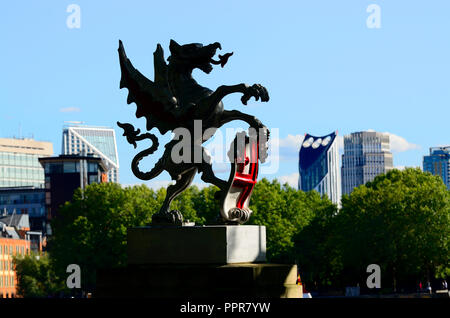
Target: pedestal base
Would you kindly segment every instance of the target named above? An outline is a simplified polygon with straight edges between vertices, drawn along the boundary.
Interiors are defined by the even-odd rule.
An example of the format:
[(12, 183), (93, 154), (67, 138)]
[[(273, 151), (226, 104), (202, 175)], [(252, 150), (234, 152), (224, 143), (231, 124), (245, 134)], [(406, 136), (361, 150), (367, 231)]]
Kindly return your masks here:
[(248, 225), (225, 225), (221, 226), (201, 226), (167, 227), (137, 227), (128, 229), (128, 264), (132, 265), (143, 264), (226, 264), (260, 262), (266, 262), (266, 230), (264, 226)]
[(109, 297), (126, 297), (173, 298), (222, 298), (239, 297), (302, 298), (302, 286), (296, 285), (297, 273), (297, 267), (293, 265), (263, 264), (234, 264), (221, 266), (209, 265), (161, 265), (129, 266), (123, 269), (101, 270), (97, 273), (97, 287), (94, 297), (102, 298)]

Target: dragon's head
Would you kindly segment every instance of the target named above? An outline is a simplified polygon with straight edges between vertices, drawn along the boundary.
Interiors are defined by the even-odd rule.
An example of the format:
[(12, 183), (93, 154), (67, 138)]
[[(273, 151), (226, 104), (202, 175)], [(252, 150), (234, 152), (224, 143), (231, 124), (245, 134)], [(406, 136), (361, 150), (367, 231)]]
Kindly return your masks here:
[(213, 68), (211, 64), (219, 64), (223, 67), (226, 63), (228, 59), (233, 53), (228, 53), (224, 55), (219, 55), (219, 62), (213, 59), (216, 53), (217, 49), (221, 49), (220, 43), (216, 42), (207, 46), (197, 43), (183, 45), (179, 45), (176, 41), (172, 40), (170, 42), (170, 49), (171, 55), (168, 59), (169, 63), (191, 71), (196, 68), (198, 68), (209, 75)]

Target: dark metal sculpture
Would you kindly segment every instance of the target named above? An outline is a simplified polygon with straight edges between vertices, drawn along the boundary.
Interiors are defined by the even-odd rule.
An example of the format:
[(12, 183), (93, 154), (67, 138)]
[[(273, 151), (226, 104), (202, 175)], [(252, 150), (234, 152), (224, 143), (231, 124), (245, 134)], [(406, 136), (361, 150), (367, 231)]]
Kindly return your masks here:
[[(166, 144), (164, 154), (150, 171), (142, 172), (138, 166), (141, 159), (155, 152), (159, 145), (157, 137), (150, 133), (140, 135), (140, 130), (135, 130), (131, 124), (118, 123), (127, 139), (136, 149), (136, 140), (152, 139), (152, 146), (136, 155), (132, 161), (131, 168), (136, 177), (143, 180), (150, 180), (166, 170), (176, 182), (168, 187), (165, 200), (159, 212), (153, 216), (152, 223), (160, 223), (180, 225), (183, 220), (181, 212), (169, 209), (172, 200), (190, 185), (196, 173), (201, 173), (201, 179), (205, 182), (215, 184), (220, 190), (218, 197), (223, 203), (227, 200), (241, 206), (233, 207), (232, 211), (224, 211), (226, 204), (222, 204), (221, 218), (224, 223), (243, 223), (249, 218), (248, 202), (253, 186), (234, 187), (237, 168), (242, 173), (245, 165), (251, 166), (245, 160), (255, 156), (254, 150), (260, 149), (259, 161), (264, 162), (266, 155), (266, 144), (269, 133), (268, 129), (255, 117), (236, 110), (224, 110), (222, 99), (231, 93), (242, 93), (241, 101), (245, 106), (251, 97), (264, 102), (269, 101), (269, 95), (265, 87), (255, 84), (251, 86), (244, 84), (229, 86), (222, 85), (214, 91), (199, 85), (192, 77), (192, 71), (197, 68), (208, 74), (213, 70), (212, 64), (224, 66), (232, 53), (220, 55), (218, 61), (213, 59), (217, 49), (222, 49), (218, 42), (205, 46), (196, 43), (180, 45), (171, 39), (170, 46), (170, 56), (166, 65), (162, 47), (158, 43), (154, 56), (154, 81), (149, 80), (137, 70), (126, 56), (123, 44), (119, 41), (119, 56), (121, 72), (120, 88), (128, 88), (127, 104), (137, 103), (136, 118), (145, 117), (147, 131), (156, 128), (162, 134), (182, 128), (190, 132), (191, 159), (175, 163), (172, 155), (175, 147), (180, 141), (178, 136)], [(215, 131), (223, 125), (234, 120), (242, 120), (254, 128), (256, 139), (245, 136), (245, 150), (238, 150), (231, 156), (232, 174), (227, 182), (216, 177), (213, 172), (210, 159), (202, 144), (212, 137)], [(236, 195), (230, 199), (230, 191), (241, 191), (242, 196), (240, 202)], [(196, 137), (194, 128), (201, 121), (201, 135)], [(250, 140), (257, 140), (257, 148), (249, 148), (249, 145), (255, 145)], [(248, 180), (257, 181), (255, 172)], [(238, 162), (239, 151), (244, 162)], [(193, 157), (200, 153), (200, 161)], [(256, 172), (258, 163), (258, 155), (256, 155)], [(237, 144), (233, 142), (232, 149)]]

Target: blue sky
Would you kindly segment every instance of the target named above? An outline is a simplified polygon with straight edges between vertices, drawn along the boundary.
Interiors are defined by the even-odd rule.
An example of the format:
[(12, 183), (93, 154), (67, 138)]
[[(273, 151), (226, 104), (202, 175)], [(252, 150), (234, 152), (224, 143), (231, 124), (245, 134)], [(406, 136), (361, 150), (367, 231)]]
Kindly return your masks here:
[[(137, 152), (128, 144), (115, 124), (117, 120), (132, 123), (143, 130), (146, 122), (134, 117), (135, 106), (126, 104), (127, 90), (119, 90), (120, 71), (117, 54), (118, 39), (123, 40), (128, 56), (136, 67), (149, 78), (153, 78), (153, 52), (157, 43), (161, 43), (167, 56), (170, 38), (181, 44), (196, 42), (207, 44), (218, 41), (222, 44), (223, 52), (235, 52), (226, 66), (207, 75), (195, 70), (194, 76), (200, 84), (213, 89), (223, 84), (260, 83), (267, 87), (271, 97), (269, 104), (251, 101), (248, 106), (241, 105), (238, 94), (224, 99), (226, 109), (236, 109), (256, 115), (270, 128), (278, 128), (282, 155), (277, 172), (266, 177), (292, 181), (297, 171), (297, 148), (304, 133), (320, 136), (336, 130), (342, 136), (351, 132), (371, 129), (392, 134), (395, 166), (421, 166), (422, 158), (431, 146), (449, 144), (450, 60), (450, 1), (391, 1), (369, 0), (339, 1), (330, 0), (254, 1), (103, 1), (78, 0), (29, 1), (17, 0), (4, 3), (0, 12), (0, 36), (2, 43), (0, 53), (0, 137), (24, 136), (53, 142), (55, 154), (60, 152), (63, 121), (82, 121), (90, 125), (108, 126), (116, 128), (120, 166), (120, 177), (123, 184), (141, 183), (129, 170), (130, 161)], [(66, 11), (69, 4), (77, 4), (81, 10), (80, 28), (68, 29), (66, 21), (70, 14)], [(367, 28), (366, 21), (370, 14), (366, 10), (372, 3), (380, 7), (381, 28)], [(144, 166), (151, 167), (159, 157), (157, 152)], [(163, 174), (156, 181), (169, 180), (169, 175)]]

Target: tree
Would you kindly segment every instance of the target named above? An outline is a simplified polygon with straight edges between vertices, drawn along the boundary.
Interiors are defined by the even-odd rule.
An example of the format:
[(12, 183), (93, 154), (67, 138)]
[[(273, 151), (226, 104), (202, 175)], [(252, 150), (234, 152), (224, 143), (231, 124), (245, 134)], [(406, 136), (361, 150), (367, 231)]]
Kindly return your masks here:
[(204, 224), (213, 224), (217, 219), (220, 213), (220, 202), (215, 199), (215, 193), (220, 190), (218, 187), (211, 185), (212, 186), (205, 187), (195, 196), (193, 198), (195, 211), (197, 211), (198, 215), (204, 219)]
[(67, 202), (60, 209), (58, 215), (52, 222), (53, 235), (49, 241), (49, 251), (54, 262), (56, 271), (60, 276), (67, 275), (65, 271), (69, 264), (78, 264), (81, 269), (82, 284), (85, 290), (91, 290), (95, 284), (96, 270), (100, 268), (111, 268), (125, 266), (127, 261), (126, 247), (127, 241), (127, 228), (149, 225), (153, 214), (158, 211), (164, 198), (164, 191), (155, 192), (144, 185), (124, 188), (114, 182), (88, 185), (83, 192), (81, 189), (76, 190), (71, 202)]
[(64, 291), (66, 291), (64, 283), (64, 279), (60, 279), (55, 272), (51, 260), (47, 254), (39, 255), (32, 253), (32, 254), (14, 258), (14, 262), (17, 279), (17, 294), (22, 297), (27, 298), (31, 297), (36, 298), (46, 297), (50, 295), (54, 295)]
[(336, 242), (341, 250), (343, 262), (348, 277), (353, 277), (354, 282), (366, 276), (365, 269), (370, 264), (380, 264), (385, 282), (390, 281), (395, 291), (399, 280), (404, 284), (413, 277), (420, 278), (444, 277), (449, 275), (450, 200), (449, 192), (440, 178), (424, 172), (418, 169), (407, 169), (403, 171), (394, 170), (382, 175), (377, 176), (373, 181), (357, 188), (348, 196), (342, 196), (342, 209), (336, 220), (336, 226), (339, 230), (339, 238)]
[(297, 259), (294, 246), (294, 238), (313, 218), (319, 210), (325, 209), (335, 213), (337, 207), (326, 197), (322, 198), (316, 191), (307, 193), (294, 189), (287, 184), (281, 185), (276, 179), (271, 182), (264, 178), (256, 184), (250, 203), (250, 207), (254, 212), (250, 220), (250, 224), (266, 225), (267, 246), (268, 260), (274, 262), (293, 262)]
[(326, 289), (340, 285), (340, 281), (342, 269), (342, 261), (340, 252), (336, 244), (336, 226), (337, 210), (335, 205), (325, 204), (320, 207), (315, 209), (315, 213), (309, 224), (294, 236), (295, 251), (298, 261), (303, 283), (309, 286), (307, 290), (318, 289)]

